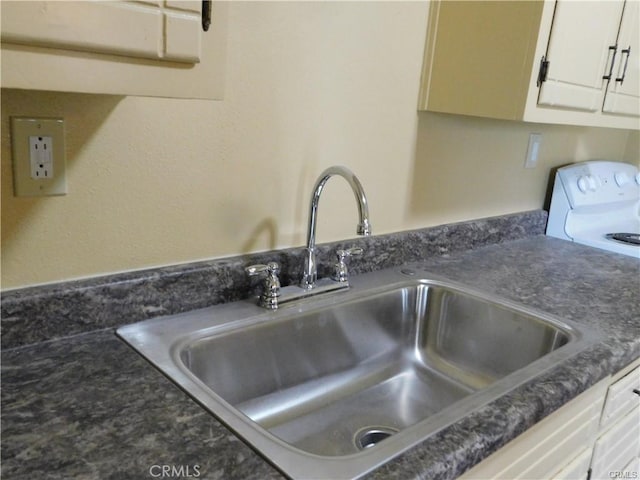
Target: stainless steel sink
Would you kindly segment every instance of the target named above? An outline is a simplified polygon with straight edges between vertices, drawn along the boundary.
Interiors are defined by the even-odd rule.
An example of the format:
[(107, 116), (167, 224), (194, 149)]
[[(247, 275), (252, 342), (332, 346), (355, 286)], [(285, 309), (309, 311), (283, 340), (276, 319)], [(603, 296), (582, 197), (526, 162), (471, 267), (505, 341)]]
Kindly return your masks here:
[(325, 298), (317, 298), (270, 313), (246, 301), (138, 323), (117, 330), (120, 336), (290, 477), (299, 478), (342, 478), (356, 478), (485, 404), (588, 346), (593, 339), (593, 333), (528, 308), (433, 277), (421, 278), (391, 270), (353, 277), (351, 290)]

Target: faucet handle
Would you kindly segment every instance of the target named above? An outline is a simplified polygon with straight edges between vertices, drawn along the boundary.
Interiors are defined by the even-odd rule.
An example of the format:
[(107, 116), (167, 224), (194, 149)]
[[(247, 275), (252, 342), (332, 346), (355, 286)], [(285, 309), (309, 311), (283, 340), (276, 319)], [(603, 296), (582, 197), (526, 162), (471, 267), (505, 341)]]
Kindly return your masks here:
[(280, 282), (278, 276), (281, 267), (275, 262), (270, 262), (266, 264), (257, 264), (246, 267), (245, 270), (249, 276), (254, 276), (266, 273), (263, 285), (263, 291), (260, 296), (258, 304), (263, 307), (268, 309), (275, 310), (278, 308), (278, 298), (280, 295)]
[(348, 283), (348, 267), (349, 259), (353, 256), (359, 256), (363, 254), (363, 249), (359, 247), (353, 247), (345, 250), (341, 249), (335, 251), (339, 262), (334, 265), (334, 273), (332, 277), (333, 280), (342, 283)]
[(340, 249), (336, 251), (339, 260), (342, 260), (348, 258), (352, 256), (357, 256), (362, 255), (364, 251), (362, 248), (358, 247), (353, 247), (351, 248), (345, 250), (341, 249)]
[(268, 275), (273, 274), (277, 275), (280, 270), (280, 265), (276, 262), (270, 262), (266, 264), (255, 264), (244, 268), (246, 272), (249, 276), (254, 276), (259, 275), (266, 272)]

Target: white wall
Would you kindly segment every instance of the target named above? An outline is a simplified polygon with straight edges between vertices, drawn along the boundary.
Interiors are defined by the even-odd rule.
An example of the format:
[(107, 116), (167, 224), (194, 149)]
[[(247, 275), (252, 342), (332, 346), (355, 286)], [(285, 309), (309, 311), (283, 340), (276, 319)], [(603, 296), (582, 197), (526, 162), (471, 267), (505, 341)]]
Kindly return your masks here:
[[(368, 195), (374, 233), (384, 233), (440, 223), (542, 207), (550, 166), (593, 157), (634, 160), (628, 131), (533, 125), (416, 112), (428, 4), (424, 2), (235, 2), (230, 4), (225, 99), (221, 101), (181, 100), (2, 90), (2, 285), (3, 289), (301, 244), (305, 241), (308, 201), (315, 178), (327, 165), (348, 165), (358, 175)], [(8, 120), (11, 115), (63, 116), (67, 124), (68, 196), (32, 199), (13, 197)], [(346, 238), (355, 235), (356, 206), (346, 182), (335, 178), (328, 183), (319, 209), (318, 241)], [(529, 132), (543, 132), (540, 166), (534, 171), (522, 169)]]

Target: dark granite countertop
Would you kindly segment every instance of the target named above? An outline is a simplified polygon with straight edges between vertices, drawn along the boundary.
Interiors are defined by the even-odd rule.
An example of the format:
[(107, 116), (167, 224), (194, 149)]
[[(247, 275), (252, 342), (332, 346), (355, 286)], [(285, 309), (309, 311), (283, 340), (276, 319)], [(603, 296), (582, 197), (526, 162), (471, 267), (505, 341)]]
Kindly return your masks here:
[[(2, 350), (2, 477), (6, 479), (37, 478), (60, 479), (159, 478), (164, 468), (176, 478), (233, 479), (259, 479), (282, 478), (280, 473), (114, 335), (113, 326)], [(430, 478), (447, 479), (454, 478), (601, 379), (616, 372), (640, 356), (640, 260), (606, 252), (539, 235), (518, 239), (412, 262), (414, 266), (582, 324), (598, 327), (603, 334), (602, 342), (469, 415), (371, 473), (370, 478)]]
[(587, 351), (580, 353), (482, 408), (375, 471), (370, 477), (375, 479), (408, 478), (452, 479), (461, 474), (576, 396), (607, 376), (614, 374), (640, 357), (640, 261), (631, 257), (615, 254), (544, 236), (495, 245), (445, 258), (437, 258), (417, 264), (426, 270), (580, 324), (598, 329), (602, 339)]

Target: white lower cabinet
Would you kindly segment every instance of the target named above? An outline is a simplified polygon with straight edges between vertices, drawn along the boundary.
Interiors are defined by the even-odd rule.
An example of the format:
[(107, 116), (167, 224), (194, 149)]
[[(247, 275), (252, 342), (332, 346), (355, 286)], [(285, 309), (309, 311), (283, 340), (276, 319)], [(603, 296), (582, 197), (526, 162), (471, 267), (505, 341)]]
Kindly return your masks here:
[(577, 457), (553, 476), (553, 480), (584, 480), (588, 473), (592, 451), (589, 449), (584, 449)]
[(509, 480), (523, 479), (584, 480), (640, 479), (640, 395), (634, 391), (640, 391), (640, 358), (612, 377), (606, 378), (559, 409), (461, 476), (462, 480), (498, 479)]
[(635, 393), (640, 391), (640, 367), (636, 367), (616, 382), (612, 384), (608, 391), (601, 421), (599, 435), (594, 447), (591, 463), (591, 480), (632, 479), (638, 479), (640, 475), (638, 465), (640, 457), (640, 393)]

